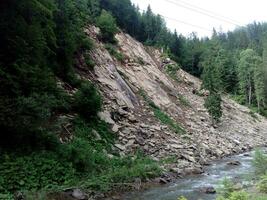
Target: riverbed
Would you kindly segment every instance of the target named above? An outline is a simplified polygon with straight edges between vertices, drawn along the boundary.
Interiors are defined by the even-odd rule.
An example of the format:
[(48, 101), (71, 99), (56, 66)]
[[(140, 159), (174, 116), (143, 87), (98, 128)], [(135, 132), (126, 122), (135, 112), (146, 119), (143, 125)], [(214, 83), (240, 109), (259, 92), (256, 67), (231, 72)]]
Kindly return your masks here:
[[(205, 173), (201, 175), (189, 176), (180, 179), (172, 183), (153, 188), (143, 191), (132, 192), (128, 194), (124, 195), (122, 199), (127, 200), (177, 200), (179, 196), (183, 196), (190, 200), (212, 200), (216, 199), (216, 194), (208, 194), (202, 191), (203, 188), (211, 186), (216, 188), (220, 185), (224, 178), (230, 179), (242, 185), (246, 185), (253, 176), (254, 168), (252, 163), (254, 151), (251, 152), (237, 155), (213, 162), (211, 165), (204, 168)], [(229, 165), (228, 162), (231, 161), (239, 161), (241, 165)]]

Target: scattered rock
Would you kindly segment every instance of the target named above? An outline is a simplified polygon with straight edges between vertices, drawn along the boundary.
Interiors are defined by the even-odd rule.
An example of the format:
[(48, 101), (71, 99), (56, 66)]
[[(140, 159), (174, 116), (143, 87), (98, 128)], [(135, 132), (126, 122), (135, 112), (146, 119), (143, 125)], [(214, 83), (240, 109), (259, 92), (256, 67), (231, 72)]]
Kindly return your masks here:
[(119, 149), (119, 150), (124, 151), (125, 151), (126, 147), (124, 145), (118, 144), (113, 145)]
[(99, 118), (109, 124), (113, 125), (116, 123), (112, 120), (111, 115), (108, 111), (103, 111), (105, 112), (99, 112), (98, 115)]
[(167, 184), (169, 182), (164, 178), (160, 178), (159, 181), (159, 183), (163, 184)]
[(114, 124), (112, 128), (112, 131), (116, 133), (119, 131), (119, 126), (116, 124)]
[(238, 166), (242, 164), (238, 161), (236, 160), (235, 160), (231, 161), (229, 161), (228, 160), (227, 165)]
[(187, 175), (202, 174), (204, 172), (202, 168), (200, 167), (188, 167), (190, 168), (185, 168), (184, 171), (185, 174)]
[(207, 186), (200, 188), (200, 192), (208, 194), (215, 194), (216, 192), (215, 188), (212, 186)]

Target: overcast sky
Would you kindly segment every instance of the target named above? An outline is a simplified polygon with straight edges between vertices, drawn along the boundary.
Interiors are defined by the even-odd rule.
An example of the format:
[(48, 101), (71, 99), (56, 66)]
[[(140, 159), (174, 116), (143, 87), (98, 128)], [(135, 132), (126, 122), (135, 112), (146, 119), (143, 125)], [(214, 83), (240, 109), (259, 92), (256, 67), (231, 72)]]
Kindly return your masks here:
[[(180, 33), (186, 36), (192, 32), (197, 32), (198, 36), (202, 37), (211, 35), (212, 29), (214, 27), (218, 30), (226, 31), (234, 29), (238, 24), (242, 26), (257, 20), (259, 22), (267, 21), (267, 0), (131, 0), (134, 4), (139, 5), (139, 8), (145, 10), (150, 3), (150, 5), (154, 13), (163, 15), (170, 18), (165, 18), (168, 27), (172, 30), (176, 29), (178, 33)], [(187, 24), (196, 25), (195, 26), (185, 25)], [(173, 20), (172, 19), (180, 20), (180, 22)], [(207, 15), (200, 14), (205, 12)], [(217, 20), (218, 17), (221, 20)], [(192, 11), (197, 10), (198, 12)], [(184, 25), (182, 22), (186, 23)], [(206, 12), (211, 11), (213, 12)]]

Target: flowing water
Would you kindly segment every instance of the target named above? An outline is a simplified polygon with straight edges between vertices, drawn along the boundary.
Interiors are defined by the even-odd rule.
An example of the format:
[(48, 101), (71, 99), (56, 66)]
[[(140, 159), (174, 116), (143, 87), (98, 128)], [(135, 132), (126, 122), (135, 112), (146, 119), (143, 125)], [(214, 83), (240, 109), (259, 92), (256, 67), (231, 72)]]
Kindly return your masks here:
[[(228, 178), (243, 184), (246, 184), (253, 175), (253, 170), (252, 159), (253, 152), (246, 154), (242, 154), (223, 159), (215, 162), (211, 165), (205, 168), (205, 174), (196, 176), (188, 176), (173, 183), (149, 189), (145, 191), (138, 192), (134, 192), (127, 194), (122, 198), (125, 200), (177, 200), (179, 196), (183, 196), (190, 200), (212, 200), (216, 199), (216, 194), (207, 194), (200, 191), (202, 187), (212, 186), (216, 188), (221, 183), (224, 178)], [(239, 161), (242, 165), (235, 166), (231, 166), (226, 163), (230, 161)]]

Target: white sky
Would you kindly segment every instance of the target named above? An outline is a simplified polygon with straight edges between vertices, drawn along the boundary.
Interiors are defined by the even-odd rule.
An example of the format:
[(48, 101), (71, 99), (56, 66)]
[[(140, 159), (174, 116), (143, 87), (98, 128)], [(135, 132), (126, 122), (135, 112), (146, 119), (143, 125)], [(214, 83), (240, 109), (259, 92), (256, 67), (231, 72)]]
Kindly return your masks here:
[[(211, 35), (213, 27), (217, 30), (227, 31), (232, 30), (237, 26), (227, 22), (215, 19), (214, 17), (209, 17), (207, 16), (182, 7), (183, 5), (189, 8), (188, 4), (189, 4), (214, 12), (209, 15), (214, 15), (213, 13), (219, 14), (219, 16), (223, 16), (225, 18), (229, 18), (238, 22), (238, 24), (242, 26), (255, 21), (260, 22), (267, 21), (267, 0), (131, 0), (135, 5), (139, 5), (139, 9), (146, 10), (147, 6), (150, 4), (153, 12), (171, 18), (179, 20), (184, 22), (202, 27), (209, 30), (204, 30), (200, 28), (183, 24), (176, 21), (165, 18), (168, 27), (172, 30), (176, 29), (178, 33), (180, 33), (186, 36), (193, 32), (196, 32), (198, 36), (202, 37)], [(199, 12), (205, 12), (204, 10)], [(174, 5), (179, 4), (181, 5)]]

